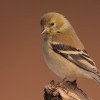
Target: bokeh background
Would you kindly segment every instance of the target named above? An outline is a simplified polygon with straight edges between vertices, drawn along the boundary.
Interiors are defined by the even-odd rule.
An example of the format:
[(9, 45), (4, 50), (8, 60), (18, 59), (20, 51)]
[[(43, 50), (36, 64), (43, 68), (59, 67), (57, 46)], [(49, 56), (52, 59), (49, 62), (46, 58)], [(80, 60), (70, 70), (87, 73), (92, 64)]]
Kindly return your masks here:
[[(66, 16), (73, 26), (75, 28), (76, 32), (84, 44), (87, 50), (91, 56), (94, 60), (99, 69), (100, 69), (100, 1), (98, 0), (40, 0), (1, 0), (0, 3), (0, 100), (43, 100), (43, 89), (45, 85), (49, 84), (49, 82), (53, 79), (56, 81), (61, 81), (61, 79), (54, 74), (47, 66), (44, 61), (42, 52), (41, 33), (40, 20), (42, 15), (48, 12), (58, 12)], [(83, 78), (78, 81), (78, 84), (80, 88), (84, 90), (87, 94), (95, 100), (100, 100), (100, 85), (95, 82), (95, 81)]]

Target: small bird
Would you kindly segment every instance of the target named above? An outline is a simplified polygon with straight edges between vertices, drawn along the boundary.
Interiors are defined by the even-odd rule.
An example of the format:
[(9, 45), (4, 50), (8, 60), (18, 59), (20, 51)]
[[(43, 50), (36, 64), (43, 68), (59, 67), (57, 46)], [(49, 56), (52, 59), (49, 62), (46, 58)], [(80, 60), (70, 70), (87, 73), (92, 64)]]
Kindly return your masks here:
[(42, 32), (43, 50), (44, 57), (45, 61), (50, 69), (57, 75), (62, 78), (67, 78), (68, 81), (73, 81), (78, 79), (78, 77), (84, 76), (88, 78), (96, 80), (99, 84), (100, 82), (100, 73), (98, 69), (97, 69), (95, 64), (93, 60), (92, 60), (87, 52), (84, 47), (82, 43), (76, 34), (73, 27), (72, 26), (68, 20), (61, 14), (55, 12), (51, 12), (46, 14), (41, 18), (40, 25), (41, 23)]

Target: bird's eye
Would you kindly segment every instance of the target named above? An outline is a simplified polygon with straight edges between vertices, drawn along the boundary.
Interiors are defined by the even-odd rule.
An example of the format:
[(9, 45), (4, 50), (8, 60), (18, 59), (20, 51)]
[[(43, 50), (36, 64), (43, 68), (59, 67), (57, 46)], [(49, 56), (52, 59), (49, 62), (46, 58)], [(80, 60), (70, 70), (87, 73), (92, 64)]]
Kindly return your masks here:
[(55, 24), (53, 22), (49, 25), (53, 26)]

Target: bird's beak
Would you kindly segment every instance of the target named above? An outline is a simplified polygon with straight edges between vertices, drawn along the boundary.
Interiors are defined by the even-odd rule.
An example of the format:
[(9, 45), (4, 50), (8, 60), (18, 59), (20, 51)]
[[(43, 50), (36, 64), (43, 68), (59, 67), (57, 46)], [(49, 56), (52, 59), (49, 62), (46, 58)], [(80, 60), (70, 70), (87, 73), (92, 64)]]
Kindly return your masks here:
[(49, 28), (48, 27), (44, 27), (46, 28), (43, 28), (43, 30), (41, 34), (43, 34), (47, 32), (49, 32)]

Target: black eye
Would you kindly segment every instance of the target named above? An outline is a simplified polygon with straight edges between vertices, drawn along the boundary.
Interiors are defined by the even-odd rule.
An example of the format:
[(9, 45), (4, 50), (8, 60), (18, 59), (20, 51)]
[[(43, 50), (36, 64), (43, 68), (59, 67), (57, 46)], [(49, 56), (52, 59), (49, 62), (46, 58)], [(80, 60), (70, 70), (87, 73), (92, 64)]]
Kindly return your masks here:
[(53, 26), (55, 24), (53, 22), (49, 25)]

